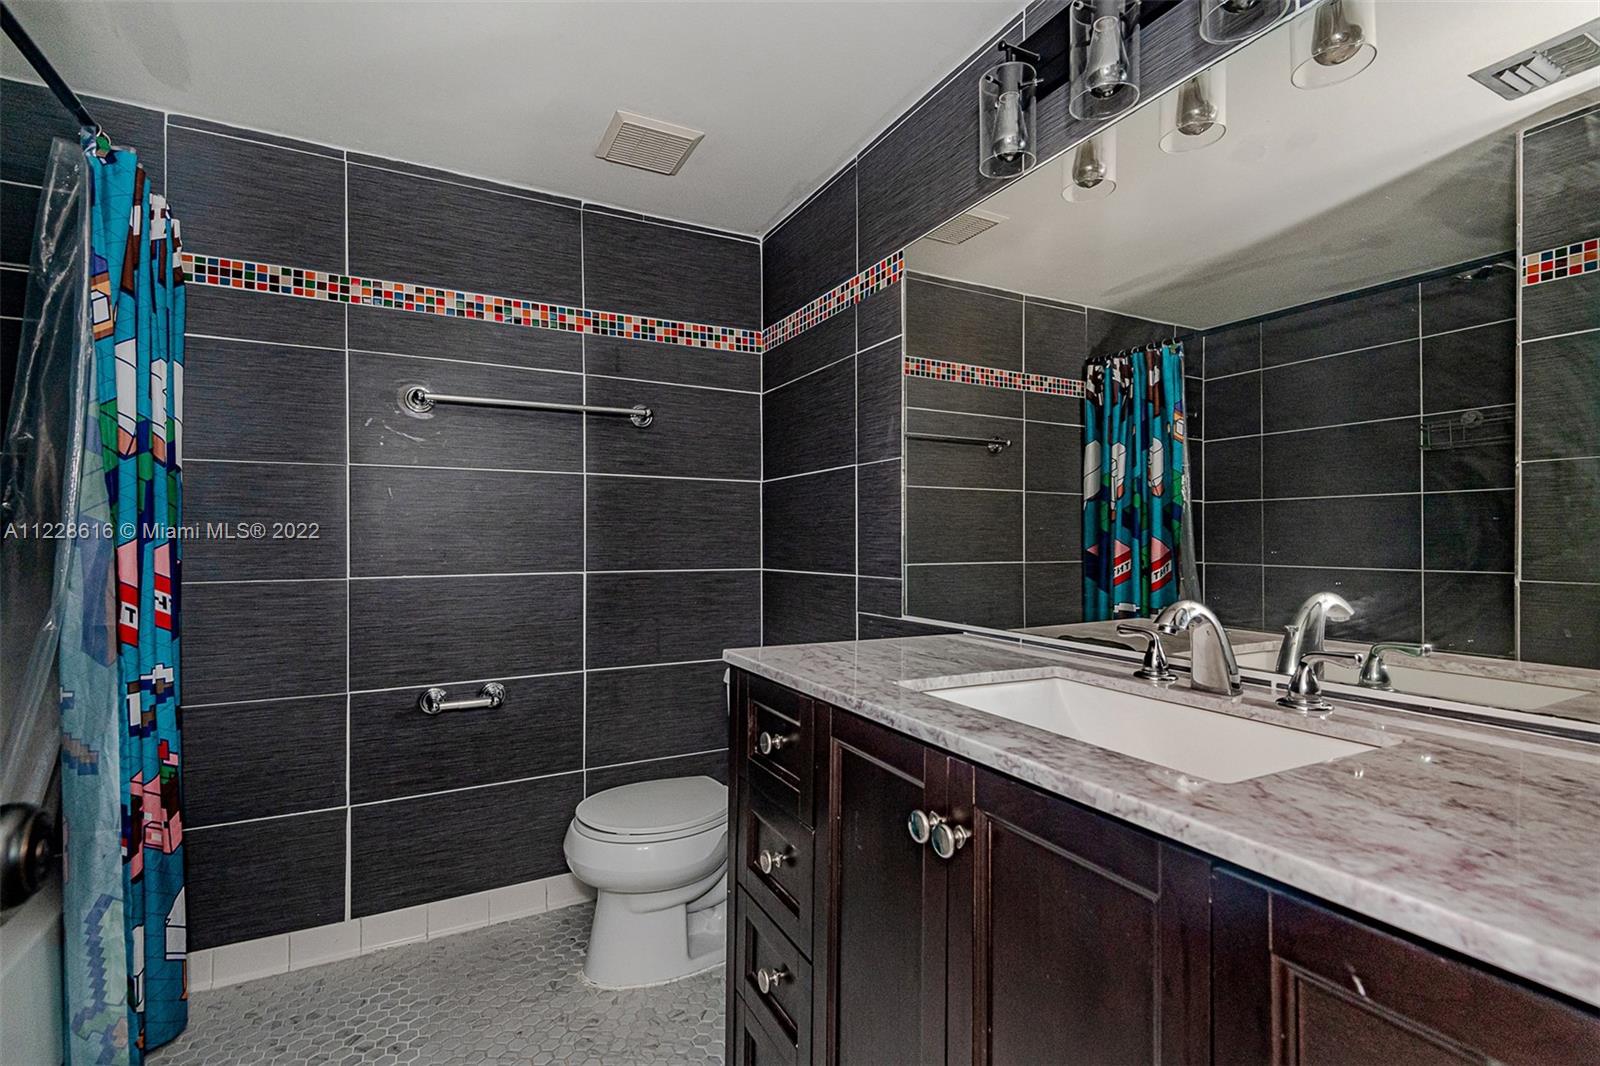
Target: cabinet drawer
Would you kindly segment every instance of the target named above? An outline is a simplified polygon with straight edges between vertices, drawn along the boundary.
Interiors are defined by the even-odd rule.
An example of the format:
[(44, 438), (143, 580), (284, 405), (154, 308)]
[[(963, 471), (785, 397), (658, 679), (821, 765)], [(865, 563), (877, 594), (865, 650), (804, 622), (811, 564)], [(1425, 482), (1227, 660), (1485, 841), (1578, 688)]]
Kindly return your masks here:
[(812, 911), (815, 845), (813, 832), (799, 822), (788, 806), (754, 789), (741, 809), (737, 854), (737, 879), (806, 956), (811, 954)]
[(752, 675), (747, 687), (744, 747), (743, 753), (746, 765), (757, 771), (749, 775), (751, 786), (792, 803), (795, 815), (807, 826), (813, 826), (814, 707), (811, 701), (798, 693)]
[[(812, 969), (805, 957), (744, 890), (737, 897), (734, 959), (737, 969), (735, 982), (739, 995), (774, 1035), (781, 1035), (792, 1049), (797, 1062), (810, 1062), (812, 986)], [(763, 974), (768, 978), (763, 989)]]
[[(1290, 1062), (1311, 1059), (1327, 1047), (1428, 1047), (1434, 1059), (1551, 1065), (1600, 1062), (1600, 1018), (1471, 965), (1290, 895), (1271, 894), (1270, 941), (1278, 998), (1274, 1023)], [(1406, 1057), (1422, 1062), (1414, 1051)]]
[(735, 1015), (732, 1033), (734, 1044), (730, 1051), (729, 1060), (732, 1066), (800, 1066), (796, 1047), (770, 1031), (760, 1018), (761, 1008), (747, 1005), (742, 997), (736, 997), (730, 1007)]

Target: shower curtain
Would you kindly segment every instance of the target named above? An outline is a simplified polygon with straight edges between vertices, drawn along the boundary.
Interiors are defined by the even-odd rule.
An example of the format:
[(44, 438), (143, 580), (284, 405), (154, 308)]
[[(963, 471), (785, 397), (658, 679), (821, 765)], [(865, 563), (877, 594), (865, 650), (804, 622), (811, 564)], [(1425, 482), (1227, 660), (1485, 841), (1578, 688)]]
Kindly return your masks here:
[(179, 551), (184, 300), (177, 225), (129, 149), (87, 153), (89, 196), (88, 316), (93, 348), (76, 500), (67, 501), (78, 541), (68, 560), (59, 645), (62, 801), (66, 855), (63, 894), (66, 1043), (69, 1063), (140, 1063), (144, 1052), (174, 1038), (186, 1022), (186, 932), (180, 775), (179, 694)]
[(1091, 621), (1133, 616), (1146, 617), (1181, 598), (1198, 598), (1192, 541), (1185, 513), (1188, 496), (1185, 454), (1182, 343), (1171, 343), (1089, 359), (1085, 369), (1083, 481), (1084, 485), (1084, 619)]

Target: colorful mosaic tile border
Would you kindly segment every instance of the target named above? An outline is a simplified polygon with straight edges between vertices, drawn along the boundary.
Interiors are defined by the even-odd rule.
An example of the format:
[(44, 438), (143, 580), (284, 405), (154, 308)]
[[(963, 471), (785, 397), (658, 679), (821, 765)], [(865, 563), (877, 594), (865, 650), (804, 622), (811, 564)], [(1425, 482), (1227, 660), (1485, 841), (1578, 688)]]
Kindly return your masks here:
[(1080, 380), (960, 363), (907, 356), (903, 363), (903, 375), (988, 387), (1081, 398), (1085, 391), (1084, 381)]
[(764, 333), (765, 350), (771, 350), (873, 294), (900, 282), (904, 273), (904, 252), (896, 251), (867, 269), (858, 273), (774, 324), (767, 326)]
[(549, 304), (536, 301), (203, 255), (182, 253), (182, 264), (188, 283), (341, 303), (390, 308), (411, 312), (678, 345), (750, 353), (762, 352), (762, 331), (700, 324)]
[(1600, 270), (1600, 237), (1553, 249), (1527, 254), (1522, 257), (1522, 273), (1524, 285), (1531, 286)]

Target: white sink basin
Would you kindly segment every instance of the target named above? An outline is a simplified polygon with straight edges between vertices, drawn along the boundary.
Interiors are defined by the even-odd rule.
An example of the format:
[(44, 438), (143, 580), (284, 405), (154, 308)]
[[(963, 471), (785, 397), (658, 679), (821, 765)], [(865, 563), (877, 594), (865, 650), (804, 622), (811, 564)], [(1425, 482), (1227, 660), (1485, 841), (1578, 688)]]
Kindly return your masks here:
[[(1386, 660), (1393, 689), (1398, 692), (1513, 710), (1535, 710), (1584, 694), (1582, 690), (1436, 670), (1422, 670), (1398, 665), (1392, 656)], [(1275, 670), (1277, 655), (1272, 651), (1241, 653), (1236, 658), (1240, 667)], [(1358, 684), (1358, 671), (1332, 662), (1323, 665), (1323, 680), (1352, 685)]]
[(1373, 750), (1371, 746), (1292, 728), (1106, 689), (1061, 678), (1041, 678), (1020, 681), (927, 690), (927, 694), (1214, 782), (1236, 782)]

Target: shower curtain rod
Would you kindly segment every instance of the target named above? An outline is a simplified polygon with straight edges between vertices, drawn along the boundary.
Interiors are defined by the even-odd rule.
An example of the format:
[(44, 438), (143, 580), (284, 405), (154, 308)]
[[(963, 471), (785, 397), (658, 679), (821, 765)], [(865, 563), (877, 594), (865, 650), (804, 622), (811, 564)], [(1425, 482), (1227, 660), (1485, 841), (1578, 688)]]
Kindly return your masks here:
[(0, 2), (0, 27), (63, 105), (75, 116), (82, 127), (93, 130), (97, 136), (104, 132), (83, 103), (40, 50), (15, 17), (8, 6)]

